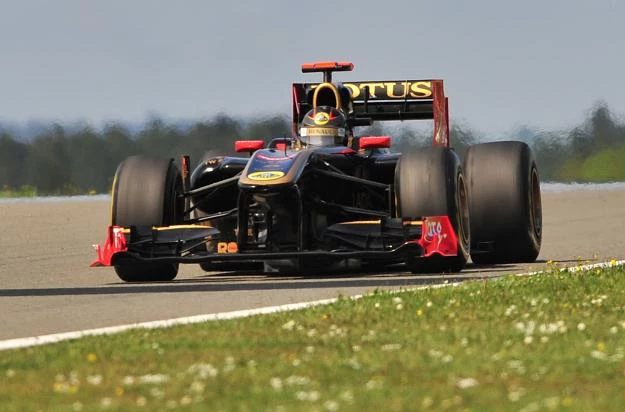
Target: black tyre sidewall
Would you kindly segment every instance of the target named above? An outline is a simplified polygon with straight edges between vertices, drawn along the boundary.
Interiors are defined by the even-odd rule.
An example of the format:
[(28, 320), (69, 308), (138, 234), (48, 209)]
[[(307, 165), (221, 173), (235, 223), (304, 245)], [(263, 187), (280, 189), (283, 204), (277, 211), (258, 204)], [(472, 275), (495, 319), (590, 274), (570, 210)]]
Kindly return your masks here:
[[(469, 255), (470, 241), (470, 228), (466, 192), (460, 160), (454, 151), (448, 148), (438, 147), (430, 147), (403, 154), (399, 160), (396, 169), (395, 182), (397, 213), (398, 217), (420, 218), (424, 216), (445, 215), (449, 217), (458, 238), (458, 255), (454, 257), (440, 257), (436, 256), (425, 259), (416, 259), (412, 262), (407, 262), (410, 269), (414, 272), (460, 271), (465, 265)], [(464, 199), (459, 198), (464, 195)]]
[[(120, 164), (116, 172), (112, 191), (111, 220), (112, 224), (125, 227), (134, 226), (167, 226), (181, 222), (183, 218), (184, 201), (177, 195), (182, 192), (182, 182), (180, 173), (172, 159), (164, 159), (151, 156), (139, 155), (130, 157)], [(120, 279), (128, 282), (151, 281), (166, 281), (174, 279), (177, 274), (179, 267), (178, 263), (130, 263), (115, 266), (115, 270)]]
[[(539, 254), (542, 238), (542, 215), (538, 172), (533, 154), (528, 145), (522, 142), (507, 141), (472, 145), (467, 151), (464, 162), (464, 167), (467, 183), (471, 224), (472, 260), (476, 263), (496, 263), (533, 262)], [(494, 245), (489, 252), (478, 251), (484, 243)]]
[(180, 173), (172, 159), (165, 159), (151, 156), (140, 155), (130, 157), (120, 164), (117, 170), (114, 182), (112, 200), (112, 224), (122, 226), (138, 225), (147, 226), (164, 226), (179, 223), (182, 219), (182, 210), (184, 202), (177, 198), (182, 186)]

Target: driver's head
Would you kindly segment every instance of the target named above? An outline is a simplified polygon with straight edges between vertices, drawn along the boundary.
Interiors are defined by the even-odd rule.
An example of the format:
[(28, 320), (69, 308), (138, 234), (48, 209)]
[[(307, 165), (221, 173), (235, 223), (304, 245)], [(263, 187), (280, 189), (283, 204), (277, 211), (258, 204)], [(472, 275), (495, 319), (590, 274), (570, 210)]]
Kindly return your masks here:
[(328, 106), (319, 106), (307, 112), (302, 121), (300, 129), (300, 134), (302, 141), (308, 145), (319, 146), (328, 146), (339, 145), (343, 143), (345, 139), (347, 130), (346, 131), (347, 122), (344, 114), (335, 108)]

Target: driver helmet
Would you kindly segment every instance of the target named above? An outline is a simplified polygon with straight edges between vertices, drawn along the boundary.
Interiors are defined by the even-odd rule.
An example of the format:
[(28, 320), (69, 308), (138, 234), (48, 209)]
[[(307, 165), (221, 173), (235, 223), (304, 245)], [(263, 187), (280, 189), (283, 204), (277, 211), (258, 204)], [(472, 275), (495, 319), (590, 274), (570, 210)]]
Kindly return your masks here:
[(340, 111), (333, 107), (327, 106), (319, 106), (309, 111), (303, 118), (300, 129), (300, 135), (304, 144), (316, 146), (331, 146), (340, 145), (345, 141), (347, 121), (345, 115)]

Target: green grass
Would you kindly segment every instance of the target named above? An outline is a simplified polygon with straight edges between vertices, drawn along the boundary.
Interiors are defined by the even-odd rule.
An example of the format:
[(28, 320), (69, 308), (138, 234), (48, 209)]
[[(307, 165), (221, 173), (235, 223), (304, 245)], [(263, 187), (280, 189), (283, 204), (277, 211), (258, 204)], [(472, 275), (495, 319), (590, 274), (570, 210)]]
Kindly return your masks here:
[(81, 190), (72, 185), (64, 185), (62, 189), (49, 192), (42, 192), (35, 187), (30, 185), (21, 186), (18, 190), (5, 185), (0, 190), (0, 198), (18, 198), (44, 196), (65, 196), (88, 195), (94, 195), (98, 194), (94, 189), (90, 189), (87, 191)]
[(571, 159), (566, 161), (562, 166), (556, 176), (558, 180), (571, 181), (596, 182), (596, 183), (616, 181), (625, 181), (625, 162), (622, 160), (625, 155), (625, 145), (617, 148), (605, 149), (584, 159)]
[(379, 292), (358, 300), (340, 299), (336, 303), (305, 310), (157, 330), (139, 330), (107, 337), (92, 337), (65, 343), (0, 352), (0, 404), (3, 410), (163, 410), (167, 409), (227, 411), (286, 410), (348, 411), (379, 410), (511, 410), (515, 411), (562, 410), (621, 410), (625, 400), (625, 270), (609, 269), (578, 273), (556, 272), (529, 277), (508, 277), (495, 281), (471, 281), (456, 287), (435, 288), (397, 293)]
[(5, 198), (28, 197), (36, 197), (38, 194), (37, 190), (34, 186), (25, 185), (18, 189), (14, 189), (9, 187), (5, 185), (0, 190), (0, 198)]

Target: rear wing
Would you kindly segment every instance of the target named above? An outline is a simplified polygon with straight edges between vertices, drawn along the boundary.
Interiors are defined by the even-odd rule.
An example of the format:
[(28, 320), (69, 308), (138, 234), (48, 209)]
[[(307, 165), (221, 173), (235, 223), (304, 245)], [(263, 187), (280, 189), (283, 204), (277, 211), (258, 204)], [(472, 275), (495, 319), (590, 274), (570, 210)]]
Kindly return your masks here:
[[(348, 116), (351, 127), (369, 125), (375, 121), (393, 121), (433, 119), (434, 123), (433, 144), (440, 146), (449, 146), (449, 130), (448, 101), (444, 93), (443, 80), (434, 79), (430, 80), (401, 80), (367, 81), (334, 83), (338, 91), (340, 102), (333, 104), (341, 106)], [(294, 83), (292, 88), (293, 98), (293, 130), (295, 134), (299, 125), (307, 111), (313, 109), (313, 94), (319, 86), (324, 87), (330, 83)]]

